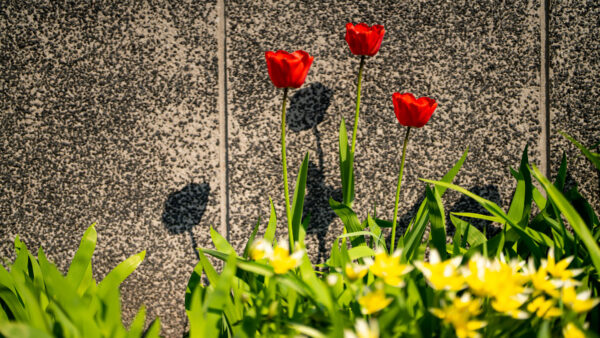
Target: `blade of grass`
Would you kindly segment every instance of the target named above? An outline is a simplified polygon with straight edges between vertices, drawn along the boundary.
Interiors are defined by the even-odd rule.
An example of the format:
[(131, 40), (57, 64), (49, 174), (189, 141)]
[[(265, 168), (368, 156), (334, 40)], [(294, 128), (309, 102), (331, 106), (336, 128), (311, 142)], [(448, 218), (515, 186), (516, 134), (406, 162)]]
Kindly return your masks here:
[(146, 251), (144, 250), (137, 254), (131, 256), (124, 261), (117, 265), (114, 269), (109, 272), (106, 276), (98, 285), (98, 294), (101, 298), (107, 294), (110, 289), (118, 288), (123, 281), (141, 264), (145, 257)]
[(541, 183), (548, 195), (552, 200), (552, 201), (564, 216), (572, 227), (575, 232), (582, 241), (588, 250), (596, 271), (600, 271), (600, 248), (594, 239), (590, 231), (579, 214), (575, 210), (560, 191), (543, 175), (535, 165), (532, 165), (534, 177)]
[[(301, 165), (297, 179), (293, 197), (292, 212), (292, 220), (293, 238), (297, 240), (299, 239), (299, 229), (301, 225), (304, 202), (306, 182), (307, 180), (308, 163), (309, 159), (309, 153), (307, 152)], [(293, 248), (295, 243), (290, 243), (290, 249)]]
[(600, 170), (600, 155), (596, 153), (592, 153), (591, 151), (569, 135), (561, 131), (558, 132), (574, 144), (592, 163), (596, 168), (598, 170)]
[(439, 194), (435, 188), (433, 190), (426, 186), (427, 206), (429, 210), (429, 218), (431, 227), (430, 234), (431, 241), (430, 242), (439, 253), (443, 261), (447, 258), (446, 243), (446, 236), (444, 210)]
[(95, 222), (86, 230), (82, 238), (78, 249), (75, 254), (68, 271), (67, 275), (67, 279), (77, 290), (82, 282), (86, 271), (89, 265), (91, 265), (91, 261), (95, 248), (97, 240), (97, 234), (95, 228)]
[(539, 247), (529, 233), (518, 224), (508, 217), (508, 216), (498, 205), (471, 192), (459, 186), (444, 182), (421, 179), (422, 181), (448, 188), (460, 192), (476, 201), (490, 213), (502, 219), (521, 236), (521, 238), (534, 255), (534, 258), (538, 259), (543, 255)]
[(269, 196), (270, 208), (270, 215), (269, 220), (266, 231), (265, 232), (264, 239), (268, 242), (272, 244), (274, 237), (275, 239), (276, 227), (276, 214), (272, 199)]

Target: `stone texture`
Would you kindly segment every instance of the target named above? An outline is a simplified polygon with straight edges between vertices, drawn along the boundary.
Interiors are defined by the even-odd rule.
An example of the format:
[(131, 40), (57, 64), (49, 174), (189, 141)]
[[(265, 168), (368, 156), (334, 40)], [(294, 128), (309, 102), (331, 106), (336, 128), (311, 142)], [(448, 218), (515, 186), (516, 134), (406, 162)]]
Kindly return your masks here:
[(551, 151), (551, 171), (553, 175), (557, 174), (563, 152), (566, 153), (571, 177), (570, 184), (577, 183), (580, 191), (585, 198), (589, 200), (596, 213), (600, 213), (600, 178), (598, 172), (588, 159), (584, 157), (576, 147), (557, 132), (564, 131), (589, 148), (600, 141), (600, 129), (598, 125), (600, 118), (600, 104), (598, 100), (600, 93), (598, 78), (600, 74), (600, 3), (592, 1), (581, 2), (569, 1), (551, 1), (549, 17), (550, 65), (550, 97), (551, 119), (550, 147)]
[(98, 242), (93, 261), (95, 277), (101, 279), (124, 258), (147, 249), (146, 259), (122, 286), (125, 323), (129, 322), (142, 303), (147, 304), (149, 317), (160, 316), (166, 336), (181, 335), (185, 328), (184, 294), (187, 281), (196, 261), (192, 243), (208, 245), (208, 226), (219, 225), (218, 139), (216, 36), (215, 25), (216, 17), (215, 2), (182, 1), (147, 4), (140, 2), (50, 2), (3, 1), (0, 5), (0, 102), (2, 109), (0, 116), (0, 256), (13, 260), (12, 240), (18, 233), (34, 252), (41, 244), (50, 258), (65, 272), (85, 229), (93, 222), (97, 222)]
[[(408, 151), (400, 209), (401, 225), (406, 225), (424, 195), (424, 185), (417, 178), (440, 178), (458, 159), (465, 148), (470, 146), (470, 155), (456, 182), (506, 207), (515, 185), (507, 167), (517, 166), (524, 146), (529, 145), (531, 159), (537, 163), (539, 159), (537, 142), (541, 128), (539, 121), (539, 18), (537, 1), (518, 1), (499, 5), (488, 1), (402, 2), (345, 1), (332, 5), (319, 2), (267, 2), (227, 1), (227, 86), (230, 140), (229, 147), (231, 238), (240, 248), (259, 216), (268, 216), (268, 196), (273, 197), (279, 217), (280, 235), (285, 234), (284, 202), (281, 172), (279, 133), (282, 92), (270, 84), (263, 52), (270, 50), (307, 50), (315, 59), (303, 88), (292, 92), (288, 130), (288, 162), (291, 191), (303, 154), (308, 151), (311, 156), (306, 211), (313, 215), (307, 243), (314, 262), (323, 260), (328, 254), (330, 241), (341, 232), (341, 224), (334, 216), (327, 203), (329, 196), (340, 196), (337, 150), (337, 133), (341, 115), (346, 119), (348, 131), (353, 126), (355, 87), (359, 58), (351, 55), (344, 39), (346, 22), (362, 22), (385, 25), (386, 34), (379, 54), (367, 61), (363, 84), (363, 95), (358, 135), (355, 169), (357, 180), (355, 209), (362, 220), (376, 203), (379, 216), (391, 219), (404, 129), (399, 126), (394, 116), (391, 96), (394, 91), (412, 92), (419, 96), (431, 96), (439, 102), (439, 107), (427, 126), (413, 132)], [(457, 211), (478, 210), (468, 199), (449, 193), (446, 199), (446, 210)]]

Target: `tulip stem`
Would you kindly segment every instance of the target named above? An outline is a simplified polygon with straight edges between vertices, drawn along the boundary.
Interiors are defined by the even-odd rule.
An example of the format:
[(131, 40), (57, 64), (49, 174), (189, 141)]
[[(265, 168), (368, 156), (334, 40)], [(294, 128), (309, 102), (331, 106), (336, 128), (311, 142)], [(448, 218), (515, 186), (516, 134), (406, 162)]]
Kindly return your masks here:
[(288, 233), (290, 244), (290, 251), (294, 246), (294, 242), (292, 224), (291, 212), (289, 196), (288, 180), (286, 158), (286, 132), (285, 134), (286, 126), (286, 103), (288, 95), (288, 88), (284, 88), (284, 92), (282, 106), (282, 115), (281, 134), (282, 156), (283, 172), (284, 188), (286, 211), (286, 215), (288, 226)]
[(357, 127), (358, 127), (360, 107), (361, 93), (362, 75), (364, 67), (365, 61), (365, 56), (362, 54), (359, 69), (357, 85), (357, 92), (356, 99), (355, 116), (353, 128), (352, 141), (350, 156), (349, 161), (350, 161), (348, 182), (349, 188), (345, 193), (345, 205), (351, 206), (354, 198), (353, 193), (354, 179), (353, 168), (354, 158), (356, 143)]
[(409, 138), (409, 134), (411, 127), (407, 127), (406, 135), (405, 135), (402, 153), (400, 169), (398, 178), (396, 195), (395, 200), (394, 212), (392, 228), (392, 233), (391, 242), (390, 253), (394, 252), (395, 248), (396, 229), (397, 223), (398, 207), (402, 180), (405, 160), (407, 146)]

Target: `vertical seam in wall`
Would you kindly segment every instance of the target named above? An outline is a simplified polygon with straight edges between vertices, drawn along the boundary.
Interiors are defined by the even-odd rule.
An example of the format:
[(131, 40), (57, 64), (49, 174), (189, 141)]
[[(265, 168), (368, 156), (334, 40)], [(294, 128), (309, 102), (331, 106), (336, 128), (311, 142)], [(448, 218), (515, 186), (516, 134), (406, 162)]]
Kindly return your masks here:
[(540, 0), (541, 4), (540, 12), (541, 16), (540, 38), (541, 44), (541, 61), (540, 102), (540, 112), (541, 132), (540, 139), (541, 167), (543, 172), (546, 177), (550, 178), (550, 127), (551, 121), (550, 108), (550, 87), (549, 72), (550, 64), (549, 41), (548, 35), (549, 17), (549, 0)]
[(228, 178), (228, 118), (227, 114), (226, 57), (226, 16), (224, 0), (217, 0), (217, 18), (218, 22), (217, 29), (218, 76), (218, 100), (219, 122), (219, 163), (220, 173), (219, 177), (220, 183), (220, 204), (221, 208), (220, 217), (221, 224), (219, 228), (219, 232), (225, 235), (228, 241), (230, 237), (229, 234), (230, 230), (229, 225), (229, 201)]

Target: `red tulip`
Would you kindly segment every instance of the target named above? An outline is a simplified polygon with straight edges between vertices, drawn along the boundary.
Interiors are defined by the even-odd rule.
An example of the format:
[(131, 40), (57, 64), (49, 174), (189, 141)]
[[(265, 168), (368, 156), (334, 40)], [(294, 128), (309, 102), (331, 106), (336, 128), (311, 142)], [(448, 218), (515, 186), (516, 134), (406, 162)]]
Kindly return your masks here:
[(374, 56), (379, 51), (385, 31), (383, 25), (377, 25), (369, 26), (365, 23), (361, 23), (354, 25), (351, 23), (346, 23), (346, 34), (345, 39), (349, 46), (352, 53), (356, 55), (361, 55)]
[(394, 111), (399, 122), (403, 126), (420, 128), (424, 126), (429, 120), (437, 106), (437, 102), (435, 100), (428, 97), (423, 97), (416, 99), (412, 93), (406, 93), (402, 94), (395, 92), (393, 96)]
[(277, 88), (297, 88), (301, 87), (305, 80), (311, 64), (314, 58), (304, 51), (300, 50), (290, 53), (279, 49), (277, 52), (267, 51), (265, 54), (269, 75), (272, 82)]

